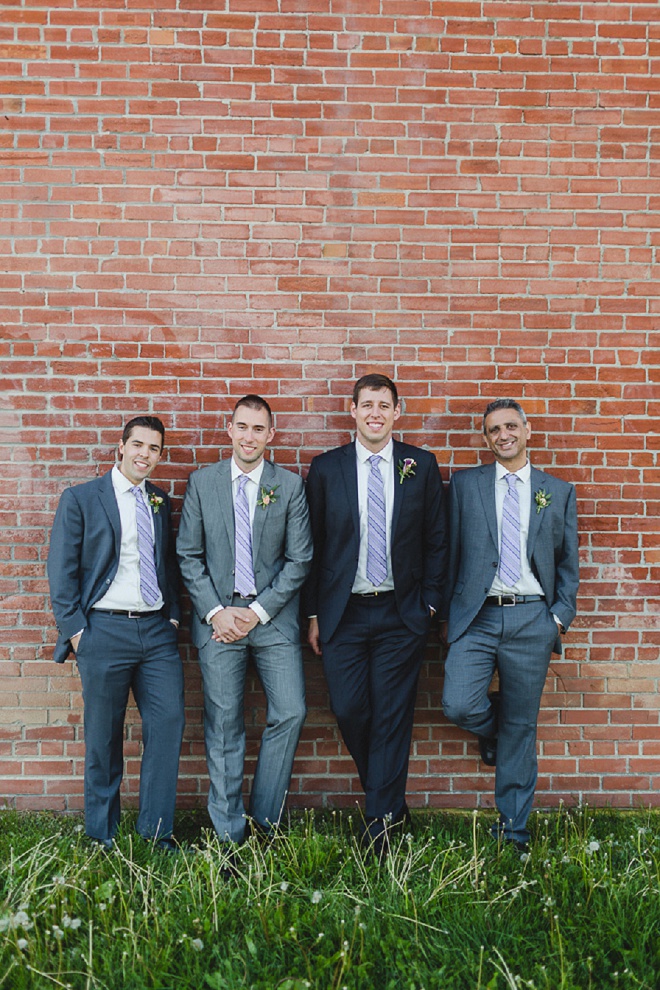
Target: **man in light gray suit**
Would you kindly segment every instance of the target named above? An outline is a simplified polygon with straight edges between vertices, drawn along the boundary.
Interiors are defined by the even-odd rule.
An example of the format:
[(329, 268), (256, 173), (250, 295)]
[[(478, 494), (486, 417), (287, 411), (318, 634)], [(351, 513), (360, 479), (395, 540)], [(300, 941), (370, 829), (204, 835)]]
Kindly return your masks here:
[[(575, 615), (578, 584), (578, 539), (575, 489), (572, 485), (531, 467), (526, 450), (531, 431), (522, 407), (511, 399), (500, 399), (488, 404), (483, 417), (484, 440), (495, 456), (495, 463), (455, 473), (450, 482), (450, 598), (447, 636), (450, 647), (446, 663), (443, 708), (449, 720), (478, 735), (482, 762), (496, 766), (495, 799), (500, 815), (492, 834), (522, 852), (528, 849), (527, 821), (532, 807), (537, 776), (536, 733), (541, 697), (552, 652), (561, 652), (560, 634), (566, 631)], [(499, 673), (499, 693), (487, 694), (496, 667)]]
[(267, 725), (264, 729), (248, 812), (256, 831), (270, 837), (279, 823), (288, 791), (295, 752), (306, 712), (299, 624), (299, 591), (311, 566), (312, 540), (302, 478), (263, 459), (265, 451), (274, 435), (271, 408), (261, 396), (247, 395), (236, 404), (228, 431), (233, 446), (233, 458), (191, 474), (185, 496), (177, 545), (180, 569), (193, 604), (193, 640), (198, 649), (205, 696), (205, 742), (210, 781), (208, 808), (214, 826), (222, 841), (241, 842), (245, 836), (246, 820), (242, 796), (245, 747), (244, 694), (247, 659), (251, 654), (267, 698)]

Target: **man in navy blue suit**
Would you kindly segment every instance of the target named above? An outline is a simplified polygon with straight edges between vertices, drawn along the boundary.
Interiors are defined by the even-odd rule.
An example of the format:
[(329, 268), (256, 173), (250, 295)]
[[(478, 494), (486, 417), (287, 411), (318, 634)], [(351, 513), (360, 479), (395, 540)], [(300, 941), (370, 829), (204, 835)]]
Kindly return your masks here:
[(167, 494), (146, 481), (162, 457), (165, 427), (157, 417), (141, 416), (128, 421), (119, 444), (119, 464), (103, 476), (63, 491), (53, 524), (48, 561), (48, 572), (52, 606), (59, 634), (53, 659), (61, 663), (73, 651), (82, 681), (85, 737), (85, 825), (88, 836), (110, 849), (120, 819), (120, 788), (123, 772), (123, 728), (128, 699), (131, 689), (142, 718), (143, 752), (140, 781), (140, 807), (136, 831), (165, 851), (173, 850), (172, 832), (180, 749), (184, 725), (183, 672), (177, 645), (177, 630), (179, 622), (178, 574), (171, 531), (170, 506)]
[(445, 511), (442, 484), (435, 456), (427, 451), (392, 439), (393, 429), (402, 412), (395, 384), (383, 374), (368, 374), (355, 383), (351, 411), (357, 434), (354, 442), (314, 458), (306, 481), (314, 544), (313, 568), (305, 590), (305, 608), (310, 620), (308, 639), (315, 653), (322, 656), (333, 712), (356, 766), (366, 797), (364, 843), (379, 855), (387, 848), (389, 827), (409, 821), (405, 794), (419, 669), (432, 617), (440, 607), (446, 555)]

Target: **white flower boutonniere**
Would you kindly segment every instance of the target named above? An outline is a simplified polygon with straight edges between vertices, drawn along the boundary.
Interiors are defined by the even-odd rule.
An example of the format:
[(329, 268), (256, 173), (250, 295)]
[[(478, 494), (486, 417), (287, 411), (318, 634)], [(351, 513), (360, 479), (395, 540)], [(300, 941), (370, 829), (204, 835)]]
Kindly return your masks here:
[(151, 507), (155, 515), (159, 512), (164, 500), (161, 496), (156, 495), (155, 493), (151, 493), (148, 500)]
[(268, 488), (264, 486), (260, 486), (260, 498), (258, 499), (256, 504), (263, 509), (266, 509), (268, 505), (275, 503), (279, 497), (275, 494), (279, 485), (272, 488)]
[(412, 458), (406, 458), (398, 462), (399, 483), (401, 484), (409, 477), (415, 475), (415, 469), (418, 463)]
[(536, 505), (536, 511), (538, 515), (542, 509), (543, 509), (550, 505), (552, 496), (541, 489), (540, 489), (535, 493), (534, 498)]

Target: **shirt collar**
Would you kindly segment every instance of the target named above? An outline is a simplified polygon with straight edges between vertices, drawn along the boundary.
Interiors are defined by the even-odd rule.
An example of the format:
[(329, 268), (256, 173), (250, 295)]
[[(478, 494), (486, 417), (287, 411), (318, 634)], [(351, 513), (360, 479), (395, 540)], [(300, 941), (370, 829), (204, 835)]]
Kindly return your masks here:
[[(112, 470), (112, 481), (114, 489), (120, 494), (130, 491), (134, 486), (132, 482), (122, 473), (119, 467), (115, 465)], [(141, 490), (143, 494), (146, 494), (146, 485), (144, 479), (138, 486)]]
[[(373, 457), (373, 452), (368, 450), (357, 437), (355, 441), (356, 447), (356, 452), (359, 463), (366, 463), (372, 455)], [(393, 458), (393, 440), (391, 438), (382, 450), (378, 451), (378, 456), (387, 462), (391, 462)]]
[(498, 461), (495, 462), (496, 466), (496, 481), (500, 481), (507, 475), (510, 473), (516, 474), (520, 481), (526, 484), (529, 482), (531, 474), (531, 465), (529, 459), (528, 459), (523, 467), (516, 472), (511, 472)]
[(264, 462), (263, 458), (255, 468), (250, 472), (243, 472), (238, 466), (233, 456), (232, 455), (231, 464), (231, 475), (232, 483), (236, 481), (237, 478), (244, 476), (258, 485), (260, 482), (262, 475), (264, 466)]

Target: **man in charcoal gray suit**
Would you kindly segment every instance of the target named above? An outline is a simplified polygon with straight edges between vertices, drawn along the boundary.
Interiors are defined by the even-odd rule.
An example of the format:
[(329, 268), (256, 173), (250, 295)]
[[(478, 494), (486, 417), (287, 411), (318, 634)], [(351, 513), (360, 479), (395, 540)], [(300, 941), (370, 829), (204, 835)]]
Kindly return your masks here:
[[(488, 404), (482, 419), (485, 442), (495, 456), (495, 463), (454, 473), (449, 487), (450, 597), (447, 637), (450, 647), (446, 663), (443, 705), (447, 718), (478, 736), (482, 762), (496, 766), (495, 797), (500, 819), (493, 827), (493, 836), (525, 852), (530, 836), (526, 825), (532, 806), (537, 776), (536, 733), (541, 697), (552, 652), (562, 652), (560, 635), (567, 630), (576, 613), (578, 582), (578, 539), (575, 489), (573, 485), (531, 467), (526, 453), (531, 430), (522, 407), (511, 399), (501, 399)], [(495, 668), (499, 674), (499, 693), (487, 694)]]

